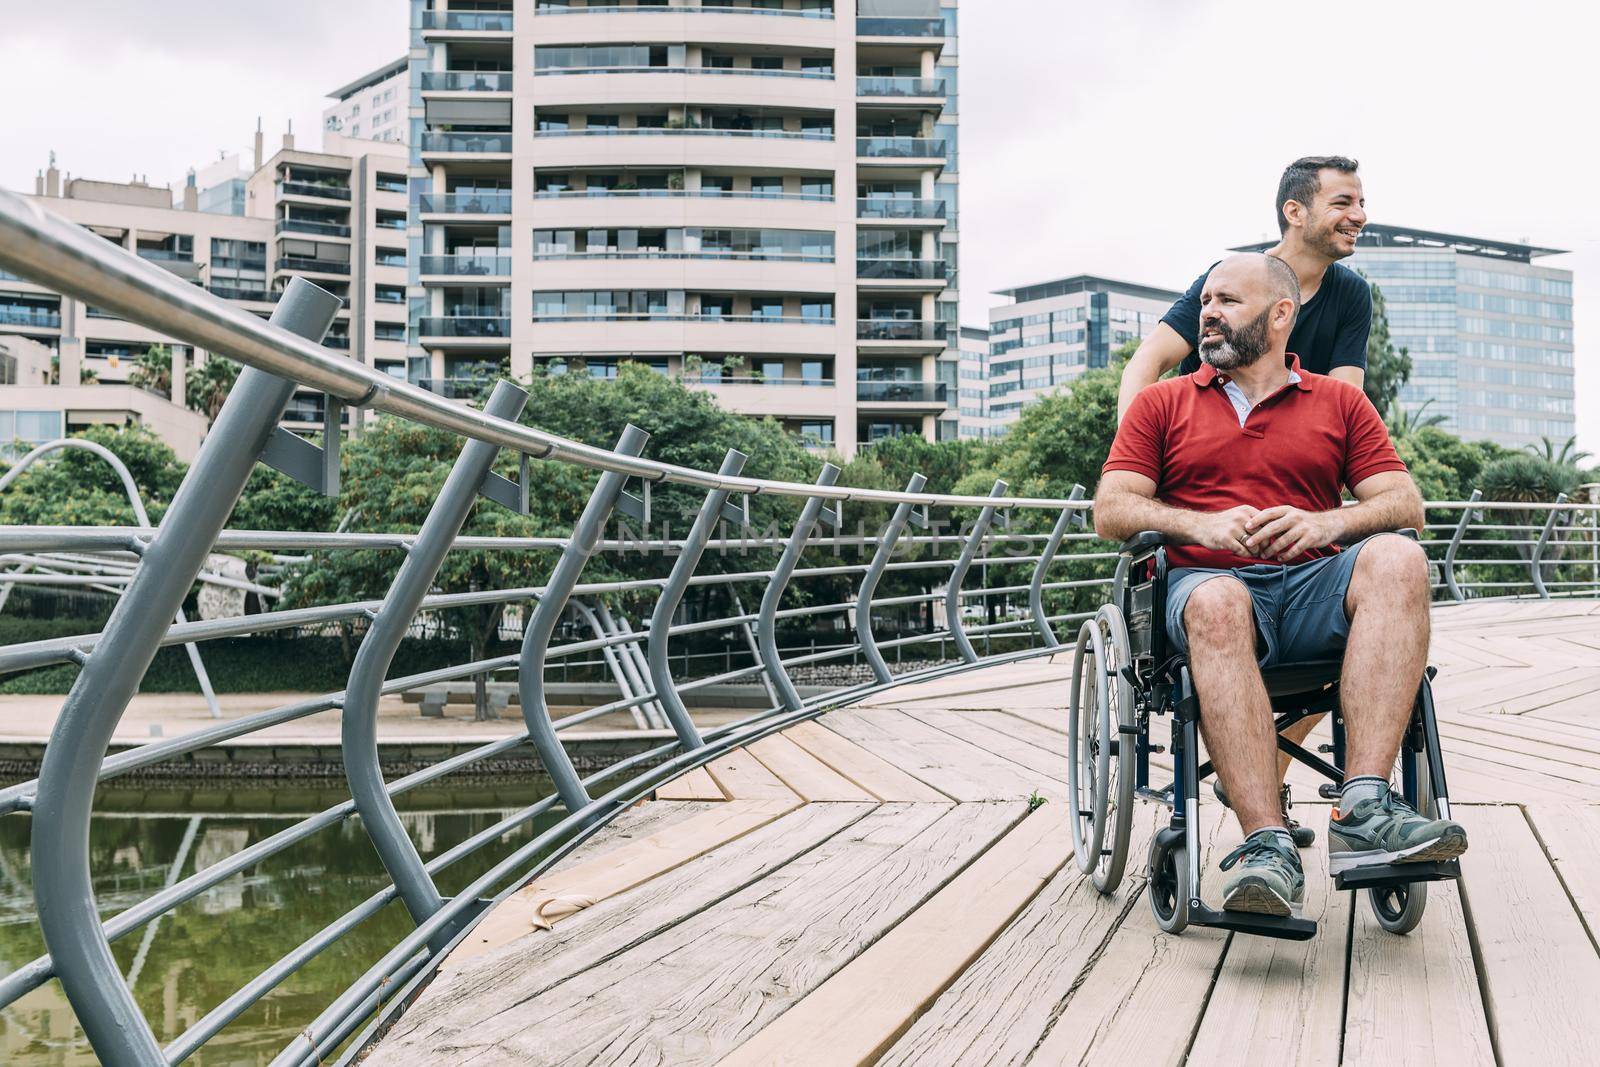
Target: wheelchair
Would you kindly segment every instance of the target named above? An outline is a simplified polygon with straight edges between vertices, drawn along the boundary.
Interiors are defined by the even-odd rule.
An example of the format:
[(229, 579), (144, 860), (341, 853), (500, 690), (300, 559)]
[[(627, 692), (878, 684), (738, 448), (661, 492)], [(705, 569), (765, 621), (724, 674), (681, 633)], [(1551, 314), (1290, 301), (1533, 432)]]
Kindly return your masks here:
[[(1214, 768), (1199, 759), (1200, 708), (1184, 655), (1170, 651), (1164, 630), (1168, 568), (1164, 536), (1147, 530), (1123, 544), (1109, 601), (1080, 628), (1073, 655), (1073, 681), (1068, 706), (1070, 827), (1078, 866), (1103, 895), (1119, 886), (1128, 860), (1135, 797), (1163, 804), (1172, 810), (1169, 824), (1155, 833), (1148, 850), (1148, 897), (1159, 928), (1174, 935), (1192, 924), (1299, 941), (1315, 936), (1317, 923), (1295, 915), (1284, 917), (1208, 908), (1201, 899), (1201, 851), (1198, 814), (1199, 784)], [(1345, 731), (1339, 703), (1339, 660), (1271, 666), (1262, 672), (1273, 710), (1279, 750), (1330, 780), (1319, 788), (1320, 797), (1337, 800), (1345, 754)], [(1391, 933), (1407, 934), (1421, 921), (1426, 903), (1426, 882), (1459, 878), (1458, 860), (1364, 867), (1334, 876), (1336, 890), (1367, 892), (1378, 923)], [(1401, 792), (1406, 802), (1431, 819), (1451, 817), (1430, 682), (1437, 671), (1430, 665), (1420, 683), (1397, 763)], [(1170, 749), (1151, 742), (1151, 715), (1171, 715), (1172, 784), (1164, 789), (1150, 787), (1150, 756)], [(1309, 716), (1331, 711), (1332, 740), (1313, 753), (1282, 736), (1282, 731)]]

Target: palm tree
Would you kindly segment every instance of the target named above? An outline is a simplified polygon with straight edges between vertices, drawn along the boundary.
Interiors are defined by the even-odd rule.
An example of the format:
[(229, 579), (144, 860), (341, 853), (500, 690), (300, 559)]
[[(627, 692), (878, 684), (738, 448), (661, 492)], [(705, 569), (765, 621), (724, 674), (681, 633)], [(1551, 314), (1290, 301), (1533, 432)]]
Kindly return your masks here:
[(1433, 398), (1428, 398), (1414, 410), (1408, 410), (1396, 403), (1391, 406), (1385, 421), (1392, 439), (1397, 441), (1425, 427), (1439, 426), (1446, 421), (1446, 416), (1439, 414), (1425, 415), (1426, 408), (1433, 403)]
[(128, 380), (131, 385), (170, 399), (172, 376), (172, 356), (169, 349), (160, 345), (152, 345), (139, 357), (130, 370)]
[(240, 370), (239, 365), (223, 357), (211, 355), (204, 364), (194, 369), (187, 375), (185, 405), (191, 409), (206, 414), (209, 421), (215, 421)]
[(1558, 452), (1553, 441), (1547, 437), (1541, 438), (1541, 446), (1529, 444), (1524, 446), (1528, 452), (1558, 466), (1570, 466), (1575, 467), (1585, 460), (1592, 458), (1592, 454), (1586, 451), (1578, 450), (1576, 446), (1576, 436), (1571, 436), (1563, 443)]

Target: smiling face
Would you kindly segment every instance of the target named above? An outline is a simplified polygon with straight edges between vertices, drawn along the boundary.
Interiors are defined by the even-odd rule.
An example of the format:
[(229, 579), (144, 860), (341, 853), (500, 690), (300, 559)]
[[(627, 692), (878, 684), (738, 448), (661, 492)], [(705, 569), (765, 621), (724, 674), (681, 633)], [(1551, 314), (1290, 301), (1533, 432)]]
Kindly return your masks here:
[(1330, 259), (1340, 259), (1350, 256), (1355, 250), (1358, 237), (1367, 220), (1364, 204), (1364, 191), (1359, 175), (1329, 168), (1318, 171), (1318, 189), (1307, 206), (1294, 201), (1285, 205), (1285, 214), (1292, 226), (1299, 221), (1302, 242), (1316, 252)]
[(1280, 261), (1269, 262), (1270, 257), (1252, 253), (1228, 257), (1210, 271), (1200, 296), (1200, 333), (1198, 351), (1201, 358), (1219, 371), (1228, 372), (1253, 365), (1270, 351), (1282, 354), (1297, 311), (1297, 298), (1292, 294), (1293, 276)]

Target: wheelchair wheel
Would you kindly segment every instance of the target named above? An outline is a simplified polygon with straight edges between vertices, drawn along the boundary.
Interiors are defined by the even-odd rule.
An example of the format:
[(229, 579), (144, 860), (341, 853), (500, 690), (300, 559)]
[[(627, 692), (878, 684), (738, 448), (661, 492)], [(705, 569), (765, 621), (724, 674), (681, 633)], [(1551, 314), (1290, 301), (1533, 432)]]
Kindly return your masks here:
[(1159, 928), (1169, 934), (1180, 934), (1189, 924), (1190, 891), (1186, 850), (1181, 846), (1163, 850), (1156, 839), (1152, 841), (1149, 851), (1149, 871), (1148, 894), (1153, 913)]
[(1109, 721), (1110, 709), (1104, 640), (1096, 620), (1088, 620), (1081, 626), (1074, 653), (1072, 689), (1069, 695), (1068, 730), (1070, 750), (1067, 771), (1068, 803), (1072, 805), (1070, 824), (1077, 865), (1084, 874), (1091, 874), (1099, 865), (1107, 827), (1107, 789), (1110, 770)]
[(1136, 739), (1133, 734), (1122, 732), (1122, 728), (1136, 726), (1133, 685), (1122, 672), (1132, 663), (1132, 651), (1124, 616), (1118, 607), (1109, 604), (1101, 607), (1094, 621), (1101, 629), (1105, 654), (1104, 667), (1110, 704), (1103, 725), (1102, 745), (1115, 757), (1108, 760), (1106, 786), (1107, 807), (1105, 817), (1108, 839), (1103, 841), (1100, 853), (1091, 875), (1095, 888), (1107, 895), (1115, 891), (1123, 876), (1129, 849), (1134, 802)]
[[(1424, 915), (1427, 901), (1427, 882), (1419, 882), (1394, 886), (1376, 887), (1367, 891), (1375, 918), (1383, 929), (1398, 936), (1408, 934), (1419, 925)], [(1420, 752), (1417, 757), (1417, 811), (1429, 819), (1437, 816), (1426, 754)], [(1396, 768), (1394, 780), (1397, 784), (1402, 780), (1400, 761), (1412, 755), (1402, 749)]]

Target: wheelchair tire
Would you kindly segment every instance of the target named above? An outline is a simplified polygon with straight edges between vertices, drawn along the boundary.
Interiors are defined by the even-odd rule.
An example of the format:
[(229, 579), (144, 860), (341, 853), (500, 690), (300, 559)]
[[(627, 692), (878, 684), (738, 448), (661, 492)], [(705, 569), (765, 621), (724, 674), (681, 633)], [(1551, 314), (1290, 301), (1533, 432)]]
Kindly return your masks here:
[[(1367, 891), (1372, 911), (1380, 926), (1391, 934), (1407, 935), (1419, 925), (1424, 915), (1427, 901), (1427, 883), (1420, 882), (1404, 885), (1374, 888)], [(1428, 818), (1437, 818), (1426, 753), (1419, 755), (1417, 778), (1418, 812)], [(1395, 782), (1400, 781), (1400, 767), (1397, 759)]]
[(1091, 874), (1099, 865), (1107, 831), (1107, 791), (1111, 751), (1105, 743), (1109, 728), (1110, 700), (1105, 665), (1106, 659), (1104, 638), (1096, 620), (1088, 620), (1081, 626), (1074, 653), (1072, 682), (1068, 710), (1069, 759), (1067, 768), (1068, 802), (1071, 807), (1069, 822), (1077, 865), (1084, 874)]
[(1180, 934), (1189, 924), (1190, 891), (1186, 851), (1182, 846), (1164, 850), (1153, 839), (1149, 851), (1149, 878), (1147, 890), (1154, 917), (1160, 930), (1170, 934)]
[(1106, 823), (1107, 836), (1091, 874), (1094, 886), (1103, 894), (1113, 893), (1120, 884), (1128, 857), (1134, 804), (1136, 736), (1122, 731), (1137, 724), (1134, 688), (1123, 672), (1132, 663), (1132, 652), (1125, 619), (1119, 607), (1109, 604), (1101, 607), (1094, 621), (1101, 629), (1106, 657), (1103, 663), (1110, 705), (1102, 723), (1102, 747), (1115, 754), (1108, 762)]

